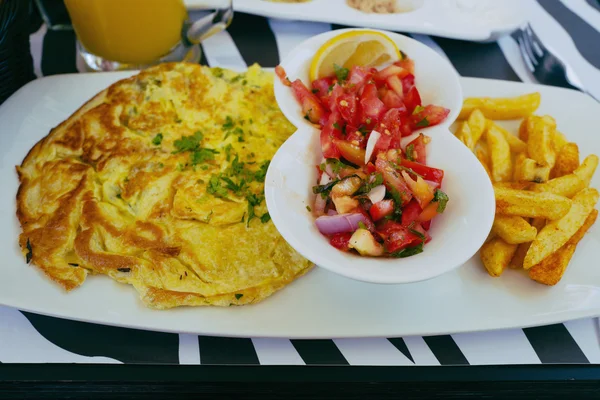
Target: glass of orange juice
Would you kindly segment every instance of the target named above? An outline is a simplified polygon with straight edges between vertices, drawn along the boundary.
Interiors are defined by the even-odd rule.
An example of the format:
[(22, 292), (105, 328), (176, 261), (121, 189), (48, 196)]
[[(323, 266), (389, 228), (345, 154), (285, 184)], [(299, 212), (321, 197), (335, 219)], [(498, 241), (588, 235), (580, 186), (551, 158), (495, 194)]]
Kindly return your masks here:
[(227, 27), (233, 18), (232, 0), (194, 0), (194, 15), (199, 17), (194, 21), (190, 20), (183, 0), (64, 0), (78, 39), (78, 50), (89, 69), (99, 71), (134, 69), (140, 69), (163, 62), (183, 61), (198, 62), (200, 58), (199, 41)]

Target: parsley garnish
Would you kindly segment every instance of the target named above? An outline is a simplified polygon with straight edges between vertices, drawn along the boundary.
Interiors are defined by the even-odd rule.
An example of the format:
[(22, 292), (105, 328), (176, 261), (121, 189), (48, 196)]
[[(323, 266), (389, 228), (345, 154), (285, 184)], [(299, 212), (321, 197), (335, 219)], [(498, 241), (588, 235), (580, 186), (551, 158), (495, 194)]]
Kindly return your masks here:
[(161, 145), (163, 138), (163, 134), (161, 133), (159, 133), (153, 138), (152, 143), (152, 144), (157, 146)]
[(336, 184), (341, 180), (337, 179), (323, 185), (317, 185), (312, 188), (314, 194), (320, 194), (318, 193), (325, 194), (325, 195), (330, 192), (333, 187)]
[(332, 158), (327, 158), (326, 163), (330, 165), (331, 169), (334, 174), (338, 174), (346, 165), (343, 163), (338, 159)]
[(225, 150), (226, 158), (227, 161), (230, 161), (231, 156), (232, 146), (233, 145), (229, 144), (223, 149)]
[(361, 221), (359, 221), (358, 224), (359, 228), (362, 229), (367, 229), (366, 225)]
[(213, 67), (211, 71), (214, 77), (220, 78), (224, 76), (223, 75), (224, 70), (222, 68), (218, 67), (214, 68)]
[(424, 234), (414, 229), (410, 228), (408, 230), (412, 233), (419, 237), (421, 240), (425, 240), (426, 238)]
[(263, 162), (260, 166), (258, 171), (254, 174), (255, 181), (262, 183), (264, 183), (264, 182), (266, 175), (270, 162), (270, 160), (268, 160)]
[(328, 93), (329, 93), (334, 89), (335, 85), (336, 84), (331, 84), (328, 88)]
[(364, 137), (368, 132), (369, 132), (367, 128), (364, 126), (360, 126), (358, 130)]
[(425, 109), (423, 106), (417, 105), (413, 111), (413, 115), (417, 114), (421, 112)]
[(312, 212), (312, 211), (311, 207), (307, 205), (306, 207), (307, 211)]
[(192, 151), (196, 150), (199, 146), (204, 137), (200, 131), (196, 131), (193, 135), (189, 136), (183, 136), (179, 139), (174, 142), (174, 146), (176, 150), (171, 153), (175, 154), (187, 151)]
[(231, 179), (227, 177), (222, 176), (221, 179), (225, 182), (226, 186), (226, 188), (233, 192), (235, 194), (239, 196), (243, 195), (243, 194), (248, 188), (248, 186), (245, 180), (243, 179), (238, 183), (237, 184)]
[(409, 161), (413, 161), (415, 160), (414, 155), (414, 145), (412, 144), (410, 144), (406, 147), (405, 152), (406, 157)]
[(437, 212), (439, 213), (443, 213), (449, 200), (449, 197), (442, 191), (438, 189), (436, 189), (433, 200), (431, 201), (438, 202)]
[(227, 116), (226, 119), (225, 123), (222, 125), (222, 129), (227, 130), (231, 129), (234, 127), (234, 123), (231, 117), (232, 116)]
[(393, 220), (400, 220), (402, 216), (402, 206), (403, 202), (400, 193), (397, 189), (392, 187), (388, 187), (387, 193), (391, 196), (394, 201), (394, 211), (391, 216)]
[(225, 199), (227, 199), (228, 192), (227, 191), (222, 185), (221, 187), (221, 181), (220, 177), (216, 175), (212, 175), (209, 181), (209, 183), (207, 187), (207, 193), (214, 195), (215, 197), (219, 197)]
[[(254, 207), (260, 205), (264, 199), (264, 197), (262, 196), (258, 196), (254, 194), (251, 194), (246, 197), (246, 199), (248, 202), (248, 212), (247, 227), (248, 227), (251, 220), (256, 216), (254, 211)], [(262, 216), (261, 219), (262, 221)]]
[(413, 247), (406, 248), (390, 254), (393, 257), (400, 258), (404, 258), (418, 254), (423, 252), (423, 242), (418, 245)]
[(195, 150), (192, 154), (191, 161), (192, 165), (196, 165), (204, 162), (214, 160), (214, 155), (219, 153), (217, 150), (213, 149), (203, 148), (199, 148), (201, 149)]
[(235, 294), (235, 298), (238, 300), (243, 297), (243, 294)]
[(357, 194), (365, 194), (370, 192), (373, 188), (382, 184), (383, 184), (383, 178), (382, 174), (377, 172), (367, 177), (367, 178), (364, 182), (364, 184), (360, 187), (356, 193)]
[(338, 130), (342, 130), (341, 129), (340, 125), (336, 122), (337, 123), (333, 123), (333, 127)]
[(319, 90), (317, 89), (313, 89), (310, 91), (314, 94), (319, 93)]
[(267, 211), (266, 213), (262, 215), (260, 219), (263, 224), (269, 222), (271, 218), (269, 213)]
[(334, 65), (334, 71), (338, 81), (343, 82), (347, 79), (349, 72), (350, 71), (346, 68), (340, 67), (339, 65), (335, 64)]
[(27, 253), (26, 254), (26, 262), (29, 264), (31, 262), (33, 255), (32, 247), (30, 241), (28, 237), (26, 244)]
[(427, 118), (428, 117), (424, 117), (423, 119), (416, 123), (415, 127), (425, 127), (429, 126), (429, 122)]

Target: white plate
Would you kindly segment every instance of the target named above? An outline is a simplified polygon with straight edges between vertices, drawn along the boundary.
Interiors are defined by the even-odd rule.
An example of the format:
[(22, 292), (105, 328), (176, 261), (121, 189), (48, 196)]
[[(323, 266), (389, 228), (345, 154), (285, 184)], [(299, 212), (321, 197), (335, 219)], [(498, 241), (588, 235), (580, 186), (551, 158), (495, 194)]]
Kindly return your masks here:
[[(318, 268), (263, 302), (252, 306), (224, 308), (185, 308), (166, 311), (154, 311), (143, 307), (134, 289), (103, 276), (90, 277), (82, 287), (68, 294), (33, 267), (26, 264), (17, 247), (18, 226), (15, 215), (15, 195), (18, 185), (14, 166), (20, 163), (27, 151), (54, 126), (66, 118), (85, 101), (111, 83), (129, 74), (123, 73), (100, 73), (49, 77), (31, 82), (0, 107), (0, 252), (2, 256), (0, 267), (0, 304), (38, 313), (84, 321), (153, 330), (227, 336), (260, 337), (321, 338), (377, 336), (386, 337), (437, 334), (539, 325), (600, 315), (600, 276), (598, 265), (600, 242), (600, 224), (595, 225), (581, 242), (562, 281), (551, 289), (538, 284), (510, 269), (500, 278), (490, 278), (476, 257), (458, 269), (431, 280), (406, 285), (381, 285), (358, 282)], [(593, 130), (600, 125), (600, 105), (583, 94), (563, 89), (490, 80), (461, 79), (465, 96), (480, 95), (494, 96), (515, 95), (535, 90), (542, 92), (541, 112), (552, 114), (567, 137), (578, 143), (583, 156), (591, 152), (600, 154), (600, 137)], [(591, 184), (600, 188), (600, 179), (598, 173)]]
[[(370, 14), (359, 11), (347, 5), (346, 0), (314, 0), (304, 3), (275, 3), (262, 0), (233, 0), (234, 10), (269, 17), (294, 20), (313, 21), (406, 32), (427, 34), (458, 39), (476, 41), (491, 41), (518, 28), (525, 21), (521, 0), (397, 0), (400, 8), (411, 12), (392, 14)], [(205, 6), (207, 0), (185, 0), (187, 6), (192, 9)]]
[[(413, 39), (391, 32), (381, 31), (415, 62), (415, 83), (419, 90), (424, 105), (433, 104), (450, 109), (448, 117), (439, 125), (419, 130), (432, 138), (427, 147), (427, 160), (430, 165), (445, 170), (442, 188), (450, 198), (446, 211), (434, 220), (430, 231), (433, 240), (425, 246), (424, 252), (405, 259), (362, 257), (335, 249), (316, 228), (314, 216), (305, 207), (314, 203), (314, 196), (311, 189), (317, 180), (316, 166), (321, 162), (322, 155), (318, 130), (304, 118), (302, 110), (291, 89), (276, 79), (275, 93), (278, 104), (285, 115), (299, 130), (282, 145), (273, 158), (266, 177), (265, 190), (266, 202), (274, 224), (287, 242), (305, 257), (320, 266), (341, 275), (366, 282), (393, 284), (415, 282), (436, 277), (460, 266), (475, 254), (488, 236), (494, 219), (495, 203), (492, 185), (484, 169), (473, 153), (448, 130), (448, 126), (456, 119), (462, 106), (462, 92), (458, 75), (450, 63), (430, 48)], [(322, 44), (343, 32), (361, 31), (361, 29), (331, 31), (315, 36), (298, 45), (281, 64), (292, 81), (298, 79), (309, 85), (309, 69), (311, 60)]]

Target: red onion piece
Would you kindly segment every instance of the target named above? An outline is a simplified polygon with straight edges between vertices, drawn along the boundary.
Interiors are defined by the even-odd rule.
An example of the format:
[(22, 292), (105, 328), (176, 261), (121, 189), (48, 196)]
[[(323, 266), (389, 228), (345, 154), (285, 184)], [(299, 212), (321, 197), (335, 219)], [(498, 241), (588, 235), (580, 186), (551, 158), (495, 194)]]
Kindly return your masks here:
[(359, 227), (359, 221), (366, 225), (367, 221), (366, 218), (363, 214), (357, 213), (351, 213), (349, 214), (341, 214), (330, 216), (320, 216), (315, 221), (317, 227), (322, 234), (329, 235), (337, 233), (356, 231)]
[(327, 215), (329, 216), (338, 215), (338, 212), (336, 210), (332, 209), (330, 209), (329, 211), (328, 209)]

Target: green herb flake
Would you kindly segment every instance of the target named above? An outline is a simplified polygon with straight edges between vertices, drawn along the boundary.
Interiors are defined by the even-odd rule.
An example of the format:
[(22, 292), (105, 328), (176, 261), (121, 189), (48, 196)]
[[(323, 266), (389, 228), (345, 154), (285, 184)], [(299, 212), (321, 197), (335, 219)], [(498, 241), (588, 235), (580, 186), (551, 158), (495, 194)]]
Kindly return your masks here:
[(421, 128), (429, 126), (430, 123), (429, 122), (427, 118), (428, 117), (424, 117), (424, 118), (415, 124), (415, 126)]
[(331, 169), (334, 174), (338, 174), (342, 169), (346, 167), (347, 166), (338, 159), (332, 158), (327, 158), (326, 163), (330, 165)]
[(204, 137), (200, 131), (196, 131), (193, 135), (187, 136), (183, 136), (179, 139), (174, 142), (174, 146), (176, 150), (171, 153), (175, 154), (187, 151), (195, 151), (199, 146)]
[(243, 296), (243, 294), (236, 293), (235, 296), (236, 300), (240, 300)]
[(152, 143), (153, 145), (157, 146), (161, 145), (163, 138), (163, 134), (161, 133), (159, 133), (153, 138)]
[(361, 221), (359, 221), (358, 224), (359, 228), (362, 229), (367, 229), (366, 225)]
[(116, 196), (116, 198), (121, 199), (122, 199), (122, 194), (120, 193), (119, 192)]
[(232, 118), (230, 117), (232, 116), (227, 116), (225, 122), (222, 126), (223, 129), (226, 130), (232, 129), (234, 127), (234, 123)]
[(319, 90), (317, 89), (313, 89), (310, 91), (314, 94), (320, 93), (319, 92)]
[(345, 68), (338, 66), (340, 65), (334, 64), (334, 71), (338, 81), (343, 82), (346, 80), (349, 74), (349, 69)]
[(423, 252), (423, 243), (420, 243), (420, 244), (416, 246), (403, 249), (391, 254), (392, 257), (400, 258), (404, 258), (412, 256)]
[(211, 72), (214, 77), (221, 78), (223, 77), (224, 71), (222, 68), (218, 67), (214, 68), (212, 68)]
[(418, 237), (422, 240), (425, 240), (426, 238), (424, 234), (410, 227), (409, 226), (409, 231)]
[(360, 126), (358, 130), (364, 137), (369, 131), (365, 126)]
[(267, 211), (266, 213), (262, 215), (260, 219), (263, 224), (269, 222), (271, 219), (270, 215)]
[(331, 84), (328, 88), (328, 93), (332, 92), (333, 88), (334, 90), (335, 84)]
[(227, 161), (230, 161), (231, 157), (231, 152), (233, 148), (231, 144), (229, 144), (223, 149), (225, 150), (226, 158)]
[(75, 263), (68, 263), (69, 266), (78, 267), (79, 267), (79, 264)]
[(215, 156), (215, 154), (219, 154), (218, 150), (205, 148), (201, 148), (197, 150), (196, 150), (192, 153), (191, 162), (194, 166), (205, 162), (208, 161), (214, 160)]
[(415, 115), (423, 111), (424, 111), (425, 108), (423, 106), (417, 105), (413, 111), (412, 115)]
[(33, 255), (32, 247), (30, 241), (28, 237), (26, 244), (27, 253), (26, 254), (26, 262), (29, 264), (31, 262)]
[(255, 172), (254, 177), (255, 181), (260, 183), (264, 183), (264, 182), (268, 168), (270, 164), (270, 160), (266, 160), (268, 161), (265, 161), (260, 165), (259, 170)]
[(211, 194), (216, 197), (227, 199), (228, 192), (226, 188), (222, 186), (221, 178), (217, 175), (212, 175), (207, 186), (207, 193)]
[(312, 211), (311, 207), (307, 205), (306, 208), (308, 212), (312, 212)]
[(433, 200), (431, 201), (438, 202), (437, 212), (439, 213), (443, 213), (449, 200), (449, 198), (446, 193), (438, 189), (436, 189)]
[(342, 130), (341, 129), (340, 125), (336, 122), (334, 124), (333, 122), (333, 127), (338, 130)]
[(414, 145), (412, 144), (410, 144), (406, 147), (405, 152), (406, 158), (410, 161), (415, 161), (414, 152)]
[(259, 206), (265, 198), (262, 196), (258, 196), (254, 194), (251, 194), (245, 197), (248, 203), (248, 212), (247, 227), (248, 227), (250, 222), (256, 215), (254, 209), (255, 206)]

